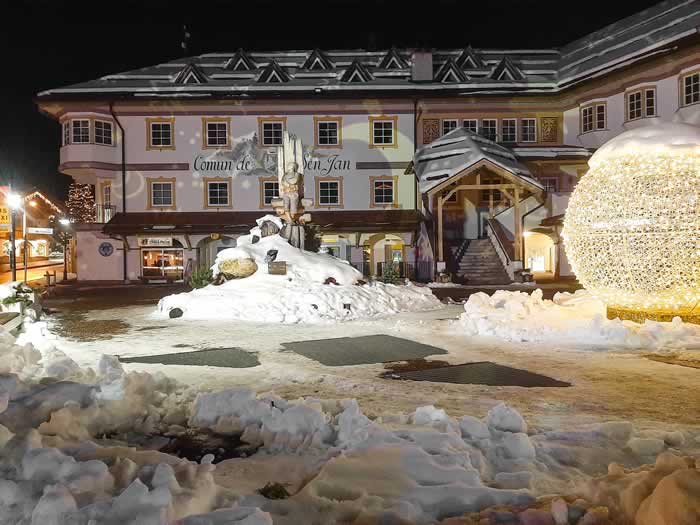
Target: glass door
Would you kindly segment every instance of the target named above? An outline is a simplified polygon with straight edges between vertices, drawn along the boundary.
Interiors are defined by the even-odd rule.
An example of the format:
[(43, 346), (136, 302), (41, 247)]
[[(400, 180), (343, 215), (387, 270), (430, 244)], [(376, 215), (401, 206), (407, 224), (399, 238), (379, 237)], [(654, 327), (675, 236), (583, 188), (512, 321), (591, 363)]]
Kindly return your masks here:
[(149, 279), (164, 279), (170, 281), (179, 281), (183, 280), (184, 266), (184, 252), (182, 249), (172, 248), (166, 249), (146, 249), (142, 250), (142, 277)]

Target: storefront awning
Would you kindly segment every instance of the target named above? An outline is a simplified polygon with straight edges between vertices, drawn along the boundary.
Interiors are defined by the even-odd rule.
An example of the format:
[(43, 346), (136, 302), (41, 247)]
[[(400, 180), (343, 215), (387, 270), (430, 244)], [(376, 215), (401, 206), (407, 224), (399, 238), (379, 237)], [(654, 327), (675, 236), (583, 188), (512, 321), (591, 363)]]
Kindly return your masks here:
[[(255, 220), (268, 212), (260, 211), (202, 212), (151, 212), (117, 213), (112, 220), (104, 225), (103, 232), (108, 235), (167, 234), (194, 234), (229, 233), (246, 234), (255, 224)], [(422, 215), (416, 210), (333, 210), (329, 211), (311, 211), (312, 223), (319, 226), (323, 232), (408, 232), (416, 230), (422, 219)]]

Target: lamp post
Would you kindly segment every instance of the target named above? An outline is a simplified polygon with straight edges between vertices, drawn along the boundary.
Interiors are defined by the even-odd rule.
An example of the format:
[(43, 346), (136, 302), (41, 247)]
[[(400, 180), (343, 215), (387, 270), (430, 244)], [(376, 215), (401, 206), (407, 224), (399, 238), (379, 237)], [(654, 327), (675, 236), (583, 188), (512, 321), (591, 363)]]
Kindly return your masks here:
[[(63, 240), (63, 272), (62, 281), (67, 281), (67, 257), (68, 237), (67, 232), (63, 232), (62, 238)], [(62, 218), (58, 220), (62, 227), (66, 228), (70, 224), (70, 220), (66, 218)]]
[(17, 194), (11, 192), (7, 194), (6, 200), (7, 204), (10, 209), (10, 256), (11, 278), (13, 282), (16, 281), (17, 276), (16, 267), (15, 225), (16, 227), (15, 218), (15, 210), (20, 209), (22, 204), (22, 198)]

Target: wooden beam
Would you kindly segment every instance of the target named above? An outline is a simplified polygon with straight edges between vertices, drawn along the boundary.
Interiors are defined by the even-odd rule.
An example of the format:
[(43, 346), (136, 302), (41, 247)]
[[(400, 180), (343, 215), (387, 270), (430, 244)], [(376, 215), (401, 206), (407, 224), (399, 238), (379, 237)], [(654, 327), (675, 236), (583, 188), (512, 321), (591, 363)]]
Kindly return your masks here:
[(444, 262), (443, 253), (443, 197), (438, 196), (438, 262)]
[(514, 253), (516, 260), (522, 260), (521, 248), (522, 240), (521, 224), (519, 208), (520, 192), (519, 188), (516, 187), (514, 191), (514, 238)]

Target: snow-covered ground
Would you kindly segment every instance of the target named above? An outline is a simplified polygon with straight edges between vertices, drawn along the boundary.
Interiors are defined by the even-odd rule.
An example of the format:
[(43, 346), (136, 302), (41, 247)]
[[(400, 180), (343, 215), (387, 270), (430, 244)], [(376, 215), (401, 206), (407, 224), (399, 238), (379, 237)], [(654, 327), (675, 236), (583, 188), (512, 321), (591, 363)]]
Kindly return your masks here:
[[(93, 369), (80, 367), (54, 345), (63, 341), (46, 339), (42, 323), (34, 323), (24, 338), (37, 344), (14, 345), (13, 337), (4, 334), (0, 343), (2, 369), (0, 419), (0, 523), (95, 525), (130, 524), (240, 525), (322, 523), (377, 524), (382, 523), (429, 524), (496, 506), (522, 523), (549, 523), (566, 515), (587, 515), (586, 524), (599, 523), (609, 513), (620, 519), (636, 519), (639, 524), (669, 525), (694, 522), (658, 518), (670, 514), (699, 519), (695, 487), (700, 473), (690, 457), (700, 457), (700, 428), (680, 425), (651, 425), (619, 420), (567, 424), (552, 420), (535, 424), (512, 407), (498, 400), (502, 391), (496, 388), (478, 402), (465, 394), (452, 414), (425, 401), (404, 412), (387, 403), (370, 417), (367, 409), (349, 396), (331, 398), (312, 392), (296, 400), (239, 386), (223, 390), (184, 385), (166, 376), (169, 366), (154, 374), (125, 370), (114, 358), (92, 352)], [(212, 430), (222, 434), (242, 434), (242, 441), (259, 448), (254, 455), (213, 464), (208, 456), (198, 464), (154, 451), (127, 448), (129, 434), (180, 434), (184, 427)], [(292, 497), (269, 501), (256, 491), (270, 482), (284, 483)], [(416, 318), (399, 320), (394, 328), (404, 335), (420, 322)], [(549, 493), (569, 496), (549, 503), (536, 499)], [(73, 355), (88, 361), (88, 353), (73, 346)], [(446, 323), (425, 317), (423, 324)], [(675, 500), (672, 511), (663, 501)], [(307, 390), (318, 384), (307, 380)]]

